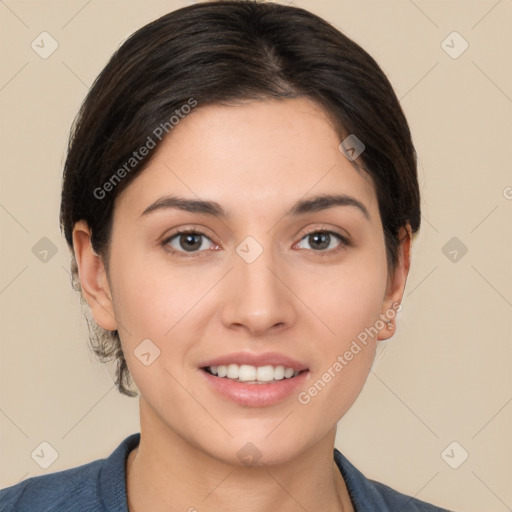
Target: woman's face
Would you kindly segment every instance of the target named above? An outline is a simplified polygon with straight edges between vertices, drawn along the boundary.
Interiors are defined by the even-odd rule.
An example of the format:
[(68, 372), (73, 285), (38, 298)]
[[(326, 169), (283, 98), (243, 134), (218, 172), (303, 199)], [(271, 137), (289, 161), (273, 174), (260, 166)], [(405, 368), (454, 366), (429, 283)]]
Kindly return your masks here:
[[(155, 154), (150, 164), (117, 198), (114, 214), (107, 293), (112, 302), (100, 307), (90, 300), (96, 321), (107, 329), (118, 329), (129, 370), (141, 394), (141, 409), (155, 429), (170, 431), (203, 452), (230, 464), (241, 464), (248, 457), (268, 464), (288, 460), (326, 437), (356, 399), (371, 369), (377, 340), (391, 335), (385, 321), (393, 317), (404, 287), (406, 272), (400, 270), (388, 280), (384, 236), (374, 187), (366, 174), (358, 173), (339, 148), (340, 141), (320, 107), (305, 99), (252, 102), (233, 107), (219, 106), (198, 107), (172, 130)], [(207, 367), (228, 366), (228, 378), (209, 374)], [(310, 201), (324, 195), (339, 196), (338, 202)], [(299, 375), (286, 379), (280, 366), (293, 369)], [(199, 207), (202, 201), (215, 202), (216, 208)], [(274, 380), (265, 384), (254, 383), (255, 378)], [(170, 198), (180, 198), (183, 209), (176, 206)], [(236, 364), (247, 366), (238, 374)], [(176, 235), (178, 230), (195, 233)]]

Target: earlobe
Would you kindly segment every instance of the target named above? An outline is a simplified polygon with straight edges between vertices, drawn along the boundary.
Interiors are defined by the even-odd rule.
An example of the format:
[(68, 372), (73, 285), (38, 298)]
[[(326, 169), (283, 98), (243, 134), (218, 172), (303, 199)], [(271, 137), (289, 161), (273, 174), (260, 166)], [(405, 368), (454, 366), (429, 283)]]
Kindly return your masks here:
[(389, 280), (385, 298), (383, 302), (383, 307), (381, 313), (381, 318), (385, 324), (384, 328), (380, 330), (377, 339), (382, 341), (390, 338), (395, 333), (396, 327), (396, 313), (402, 309), (401, 303), (410, 266), (410, 254), (412, 238), (412, 233), (409, 223), (401, 228), (398, 235), (400, 242), (398, 253), (398, 258), (395, 270)]
[(75, 224), (73, 231), (73, 246), (78, 269), (82, 292), (90, 307), (94, 320), (98, 325), (107, 330), (112, 331), (117, 329), (117, 323), (115, 317), (111, 293), (104, 264), (100, 256), (94, 250), (91, 243), (91, 233), (86, 221), (80, 221)]

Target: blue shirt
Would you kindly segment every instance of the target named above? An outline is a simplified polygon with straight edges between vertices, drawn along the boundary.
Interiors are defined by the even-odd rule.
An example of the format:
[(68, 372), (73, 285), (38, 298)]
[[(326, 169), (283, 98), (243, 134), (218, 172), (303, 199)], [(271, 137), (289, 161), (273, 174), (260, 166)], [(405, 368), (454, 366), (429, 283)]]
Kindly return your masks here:
[[(13, 486), (0, 490), (0, 512), (128, 512), (126, 492), (126, 474), (125, 469), (126, 459), (131, 450), (138, 446), (140, 439), (140, 433), (135, 433), (125, 439), (108, 458), (98, 460), (70, 469), (29, 478)], [(334, 448), (334, 459), (344, 479), (352, 501), (355, 512), (450, 512), (445, 510), (400, 493), (381, 483), (368, 479), (349, 462), (338, 450)]]

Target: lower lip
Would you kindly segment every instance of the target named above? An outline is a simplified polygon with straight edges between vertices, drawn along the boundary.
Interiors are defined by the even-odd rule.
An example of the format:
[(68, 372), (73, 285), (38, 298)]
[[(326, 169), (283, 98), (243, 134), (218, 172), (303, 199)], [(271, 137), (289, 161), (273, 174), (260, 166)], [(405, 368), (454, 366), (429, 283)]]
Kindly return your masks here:
[(268, 384), (249, 384), (226, 378), (221, 378), (213, 375), (201, 369), (201, 373), (205, 376), (210, 385), (219, 393), (230, 400), (240, 405), (252, 407), (262, 407), (274, 405), (291, 396), (304, 381), (308, 372), (307, 370), (302, 372), (295, 377), (284, 379)]

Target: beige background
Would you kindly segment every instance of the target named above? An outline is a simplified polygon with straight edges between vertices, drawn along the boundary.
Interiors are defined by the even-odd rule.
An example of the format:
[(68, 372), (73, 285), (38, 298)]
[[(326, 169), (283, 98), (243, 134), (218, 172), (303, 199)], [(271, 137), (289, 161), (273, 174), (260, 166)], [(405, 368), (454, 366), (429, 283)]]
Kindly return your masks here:
[[(364, 474), (406, 493), (458, 511), (500, 512), (512, 509), (512, 321), (512, 174), (511, 170), (512, 74), (508, 58), (512, 53), (512, 0), (438, 1), (429, 0), (365, 1), (295, 0), (295, 4), (323, 16), (365, 48), (378, 61), (393, 83), (410, 123), (419, 155), (424, 221), (413, 254), (414, 258), (397, 334), (380, 353), (361, 396), (340, 423), (336, 445)], [(109, 373), (87, 350), (87, 328), (80, 311), (78, 296), (70, 287), (68, 250), (58, 227), (60, 183), (68, 129), (88, 88), (118, 45), (134, 30), (157, 17), (191, 1), (42, 1), (0, 0), (1, 70), (0, 82), (2, 187), (0, 194), (1, 258), (0, 291), (1, 324), (0, 487), (14, 484), (25, 478), (76, 466), (110, 454), (123, 438), (138, 430), (138, 399), (119, 396)], [(42, 59), (30, 46), (42, 31), (48, 31), (60, 46), (48, 59)], [(42, 470), (30, 455), (45, 440), (59, 453), (50, 468)], [(42, 263), (31, 250), (43, 236), (56, 245), (57, 253)], [(457, 469), (450, 468), (441, 455), (453, 440), (460, 444), (444, 458), (455, 465), (466, 449), (470, 457)], [(456, 59), (444, 51), (459, 52), (462, 42), (449, 34), (457, 30), (470, 46)], [(454, 236), (459, 247), (443, 247)], [(462, 257), (461, 243), (469, 249)]]

